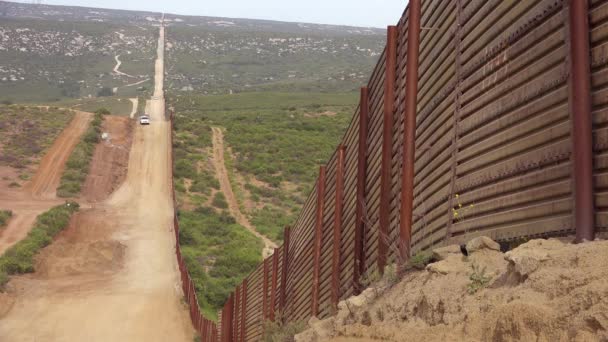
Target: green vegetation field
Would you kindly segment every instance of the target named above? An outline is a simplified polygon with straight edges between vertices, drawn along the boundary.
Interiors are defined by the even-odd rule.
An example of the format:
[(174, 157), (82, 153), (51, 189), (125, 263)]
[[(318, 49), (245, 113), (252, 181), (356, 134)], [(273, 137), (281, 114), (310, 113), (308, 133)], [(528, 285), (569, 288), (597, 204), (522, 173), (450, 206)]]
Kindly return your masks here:
[(262, 242), (244, 228), (235, 223), (234, 219), (226, 211), (219, 213), (211, 207), (199, 207), (192, 211), (180, 211), (180, 239), (182, 254), (195, 284), (200, 305), (207, 318), (217, 319), (217, 312), (223, 305), (227, 297), (232, 291), (249, 273), (253, 271), (262, 260), (261, 256)]
[(195, 173), (196, 162), (202, 161), (204, 167), (210, 155), (211, 135), (210, 126), (225, 127), (225, 140), (235, 160), (229, 160), (230, 153), (225, 153), (227, 165), (232, 163), (233, 187), (239, 200), (255, 203), (254, 208), (247, 208), (244, 202), (240, 204), (258, 230), (275, 241), (280, 241), (282, 228), (293, 221), (316, 179), (319, 164), (324, 163), (335, 149), (355, 109), (356, 93), (278, 93), (268, 92), (213, 96), (172, 96), (169, 101), (175, 108), (176, 114), (175, 127), (177, 136), (176, 151), (177, 180), (182, 199), (188, 193), (187, 199), (196, 203), (205, 201), (218, 186), (211, 168), (202, 168), (205, 176), (197, 175), (197, 179), (188, 189), (185, 172), (188, 168), (191, 175)]
[(13, 167), (19, 169), (21, 180), (28, 179), (31, 175), (28, 167), (36, 164), (57, 137), (74, 116), (72, 111), (50, 107), (49, 109), (14, 105), (0, 105), (0, 165)]

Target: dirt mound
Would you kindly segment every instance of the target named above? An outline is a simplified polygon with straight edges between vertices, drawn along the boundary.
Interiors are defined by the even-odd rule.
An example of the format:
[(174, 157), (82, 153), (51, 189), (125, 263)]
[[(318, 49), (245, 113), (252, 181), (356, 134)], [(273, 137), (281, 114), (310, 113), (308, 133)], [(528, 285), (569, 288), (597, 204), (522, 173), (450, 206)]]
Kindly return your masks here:
[(118, 241), (110, 239), (113, 228), (107, 226), (100, 216), (112, 214), (99, 208), (95, 210), (82, 211), (74, 215), (68, 228), (62, 232), (53, 244), (43, 250), (36, 259), (36, 277), (48, 279), (72, 275), (92, 273), (99, 274), (120, 269), (123, 263), (126, 247)]
[(130, 150), (132, 142), (133, 121), (126, 117), (106, 116), (102, 128), (102, 132), (107, 133), (107, 138), (97, 145), (94, 152), (89, 173), (83, 186), (82, 196), (88, 201), (95, 202), (104, 200), (120, 186), (126, 177)]
[(425, 270), (408, 273), (400, 282), (391, 286), (377, 286), (339, 304), (337, 315), (324, 321), (310, 320), (311, 329), (295, 337), (297, 341), (359, 341), (374, 340), (402, 341), (406, 340), (447, 341), (608, 341), (608, 240), (576, 245), (554, 239), (544, 240), (532, 240), (505, 254), (488, 248), (481, 248), (467, 256), (449, 253), (444, 260), (428, 265)]

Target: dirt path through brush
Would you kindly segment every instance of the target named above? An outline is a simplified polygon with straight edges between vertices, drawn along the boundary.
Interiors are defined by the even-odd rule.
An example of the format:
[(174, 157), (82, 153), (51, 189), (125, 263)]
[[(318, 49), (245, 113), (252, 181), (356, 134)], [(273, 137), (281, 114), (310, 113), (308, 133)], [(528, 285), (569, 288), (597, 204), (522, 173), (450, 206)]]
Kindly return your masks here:
[(125, 183), (106, 201), (96, 204), (94, 209), (81, 211), (55, 242), (43, 250), (37, 259), (36, 273), (12, 278), (8, 285), (10, 300), (0, 298), (0, 305), (11, 308), (0, 320), (0, 341), (192, 341), (194, 332), (183, 299), (174, 248), (173, 217), (173, 204), (171, 194), (171, 124), (164, 119), (163, 70), (164, 29), (161, 27), (156, 68), (156, 89), (150, 105), (151, 125), (135, 127)]
[(76, 111), (76, 114), (68, 126), (62, 132), (42, 159), (36, 173), (30, 182), (25, 187), (34, 197), (51, 199), (56, 197), (56, 190), (59, 184), (66, 162), (74, 148), (78, 143), (86, 130), (92, 118), (92, 114), (84, 112)]
[(277, 245), (265, 236), (259, 233), (249, 221), (242, 213), (232, 189), (227, 170), (225, 166), (224, 153), (224, 142), (222, 130), (218, 127), (212, 127), (213, 137), (213, 164), (216, 171), (216, 175), (220, 183), (220, 187), (225, 196), (228, 203), (230, 214), (236, 219), (237, 223), (241, 225), (247, 229), (262, 240), (264, 244), (263, 257), (265, 258), (273, 254), (273, 249), (277, 247)]

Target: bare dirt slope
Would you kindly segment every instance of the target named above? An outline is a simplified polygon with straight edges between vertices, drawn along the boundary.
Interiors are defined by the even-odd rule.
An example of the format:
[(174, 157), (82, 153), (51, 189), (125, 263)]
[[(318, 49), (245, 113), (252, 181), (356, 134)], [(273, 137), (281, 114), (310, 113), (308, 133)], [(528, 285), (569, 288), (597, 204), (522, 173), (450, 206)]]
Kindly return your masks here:
[(187, 309), (181, 301), (182, 296), (174, 249), (170, 169), (170, 124), (164, 120), (164, 101), (162, 93), (164, 29), (160, 28), (159, 59), (156, 63), (156, 89), (151, 104), (152, 125), (146, 127), (136, 126), (129, 161), (129, 167), (125, 182), (106, 202), (95, 205), (94, 209), (80, 212), (65, 232), (37, 258), (38, 272), (28, 276), (16, 277), (9, 284), (9, 298), (0, 299), (0, 303), (12, 307), (0, 320), (0, 341), (192, 341), (193, 333)]
[[(608, 240), (575, 245), (555, 239), (544, 240), (532, 240), (505, 254), (491, 248), (480, 248), (464, 258), (457, 247), (441, 261), (428, 265), (425, 270), (409, 273), (397, 284), (388, 288), (377, 286), (339, 304), (337, 316), (323, 321), (311, 321), (313, 329), (297, 336), (296, 341), (438, 341), (608, 341)], [(473, 286), (479, 283), (475, 275), (488, 277), (486, 286)]]
[(273, 254), (273, 249), (277, 247), (277, 245), (265, 236), (256, 231), (254, 226), (249, 221), (242, 213), (233, 191), (225, 165), (224, 156), (224, 144), (223, 133), (219, 127), (212, 127), (213, 137), (213, 156), (212, 160), (216, 171), (216, 175), (220, 183), (220, 187), (225, 196), (228, 203), (230, 213), (236, 219), (237, 223), (244, 227), (262, 240), (264, 244), (263, 257), (265, 258)]
[(66, 129), (61, 133), (52, 146), (42, 159), (37, 171), (31, 182), (27, 184), (25, 188), (35, 197), (44, 198), (54, 198), (66, 162), (74, 148), (86, 130), (92, 118), (92, 114), (84, 112), (76, 111), (76, 114)]
[(133, 121), (126, 117), (110, 116), (105, 116), (101, 131), (108, 134), (107, 139), (102, 141), (96, 146), (89, 171), (82, 190), (82, 195), (88, 202), (98, 202), (104, 200), (121, 185), (126, 177), (130, 149), (132, 144), (133, 128)]

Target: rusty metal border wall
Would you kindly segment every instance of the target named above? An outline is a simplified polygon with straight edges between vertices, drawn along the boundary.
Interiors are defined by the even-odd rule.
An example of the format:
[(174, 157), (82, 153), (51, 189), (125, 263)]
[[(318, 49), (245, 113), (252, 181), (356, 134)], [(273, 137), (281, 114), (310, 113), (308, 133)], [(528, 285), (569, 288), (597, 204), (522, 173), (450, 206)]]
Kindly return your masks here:
[[(338, 301), (361, 291), (371, 273), (381, 272), (388, 263), (403, 263), (413, 254), (442, 245), (462, 242), (483, 234), (499, 241), (576, 234), (578, 240), (593, 238), (594, 231), (608, 231), (608, 0), (538, 0), (532, 1), (464, 0), (445, 1), (411, 0), (397, 25), (388, 29), (387, 46), (361, 94), (361, 101), (334, 155), (321, 168), (319, 179), (293, 226), (285, 228), (284, 243), (240, 285), (221, 311), (218, 333), (210, 335), (223, 341), (256, 341), (262, 338), (265, 321), (302, 321), (314, 316), (322, 318), (331, 315)], [(184, 291), (189, 302), (196, 299), (185, 270)]]

